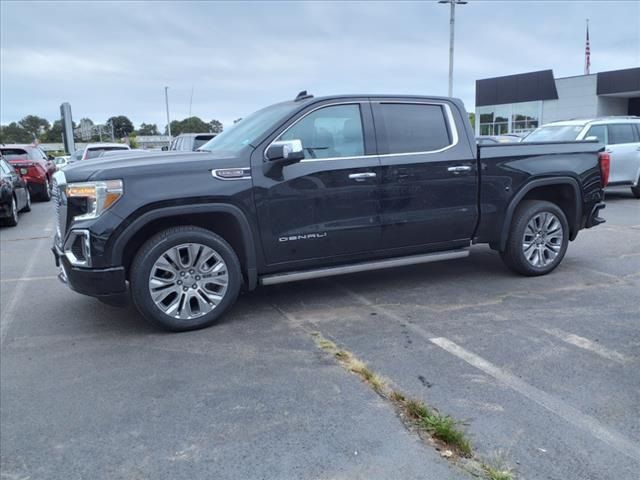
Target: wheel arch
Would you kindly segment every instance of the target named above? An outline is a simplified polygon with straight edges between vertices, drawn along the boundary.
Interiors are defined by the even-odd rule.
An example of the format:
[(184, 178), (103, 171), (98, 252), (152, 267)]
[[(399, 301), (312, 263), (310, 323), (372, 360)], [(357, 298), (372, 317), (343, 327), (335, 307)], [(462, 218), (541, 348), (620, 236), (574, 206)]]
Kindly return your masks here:
[(169, 227), (181, 225), (195, 225), (211, 231), (219, 235), (229, 243), (238, 256), (246, 286), (250, 290), (254, 289), (257, 284), (257, 270), (256, 251), (251, 229), (248, 221), (241, 209), (233, 205), (221, 204), (208, 204), (206, 205), (188, 205), (157, 208), (144, 213), (130, 223), (114, 242), (112, 252), (111, 264), (124, 266), (128, 275), (134, 256), (140, 248), (152, 235)]
[(546, 200), (558, 205), (564, 212), (568, 222), (570, 231), (569, 239), (574, 240), (579, 232), (582, 215), (582, 199), (581, 190), (577, 180), (571, 177), (556, 177), (554, 178), (532, 180), (521, 188), (514, 196), (507, 208), (501, 232), (498, 250), (503, 251), (506, 247), (510, 228), (516, 208), (525, 200)]

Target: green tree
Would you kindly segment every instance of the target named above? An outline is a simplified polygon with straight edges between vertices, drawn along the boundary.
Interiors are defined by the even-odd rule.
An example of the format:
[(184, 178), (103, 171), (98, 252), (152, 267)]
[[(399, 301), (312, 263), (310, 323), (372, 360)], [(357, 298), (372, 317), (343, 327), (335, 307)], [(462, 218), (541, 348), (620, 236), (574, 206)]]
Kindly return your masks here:
[(175, 120), (171, 122), (171, 133), (174, 137), (183, 133), (206, 133), (210, 132), (211, 125), (205, 122), (198, 117), (193, 116), (179, 121)]
[(15, 122), (11, 122), (10, 124), (0, 126), (0, 143), (31, 143), (34, 139), (32, 135), (20, 124)]
[(214, 119), (209, 122), (209, 124), (210, 132), (215, 133), (221, 133), (223, 130), (223, 124), (219, 121), (215, 119)]
[(136, 132), (137, 135), (159, 135), (159, 133), (158, 128), (156, 124), (150, 124), (142, 123), (139, 128)]
[(469, 120), (471, 124), (472, 128), (475, 128), (475, 113), (473, 112), (468, 112)]
[(46, 133), (50, 128), (50, 123), (45, 119), (35, 115), (27, 115), (22, 119), (18, 122), (23, 129), (27, 131), (30, 135), (32, 141), (46, 134)]
[(125, 116), (118, 116), (110, 117), (107, 121), (107, 123), (111, 123), (113, 125), (114, 133), (115, 137), (120, 138), (129, 136), (134, 130), (134, 127), (131, 121)]

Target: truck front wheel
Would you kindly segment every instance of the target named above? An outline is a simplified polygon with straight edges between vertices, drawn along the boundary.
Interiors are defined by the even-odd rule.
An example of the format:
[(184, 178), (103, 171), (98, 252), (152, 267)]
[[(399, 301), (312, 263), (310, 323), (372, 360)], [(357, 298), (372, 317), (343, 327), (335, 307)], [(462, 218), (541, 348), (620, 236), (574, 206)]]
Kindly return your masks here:
[(167, 229), (153, 236), (140, 248), (132, 264), (130, 279), (133, 302), (142, 315), (152, 324), (171, 331), (185, 331), (207, 327), (212, 324), (235, 303), (242, 283), (242, 278), (239, 260), (233, 249), (223, 238), (208, 230), (193, 226), (180, 226)]
[(521, 202), (513, 216), (506, 248), (501, 254), (504, 263), (512, 270), (523, 275), (532, 276), (544, 275), (550, 272), (560, 264), (566, 252), (569, 239), (569, 229), (565, 214), (556, 204), (547, 201), (535, 200)]

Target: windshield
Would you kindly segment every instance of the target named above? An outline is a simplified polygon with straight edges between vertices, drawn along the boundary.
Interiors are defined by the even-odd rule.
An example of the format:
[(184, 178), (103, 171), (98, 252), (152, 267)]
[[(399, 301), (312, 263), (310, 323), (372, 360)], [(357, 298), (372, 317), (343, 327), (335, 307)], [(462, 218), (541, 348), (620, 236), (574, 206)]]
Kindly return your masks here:
[(273, 105), (258, 111), (243, 119), (228, 130), (222, 132), (208, 142), (201, 146), (198, 150), (203, 151), (236, 153), (246, 146), (252, 144), (278, 121), (297, 109), (300, 105), (288, 102)]
[(7, 161), (24, 160), (28, 160), (28, 153), (26, 150), (17, 148), (2, 148), (0, 151), (4, 157)]
[(544, 126), (535, 130), (522, 141), (526, 142), (537, 142), (560, 141), (575, 141), (584, 126), (582, 125), (560, 125), (558, 126)]
[(85, 158), (88, 159), (96, 158), (100, 156), (102, 152), (104, 152), (116, 150), (120, 151), (125, 150), (129, 151), (129, 147), (125, 146), (102, 146), (100, 147), (94, 147), (87, 150)]

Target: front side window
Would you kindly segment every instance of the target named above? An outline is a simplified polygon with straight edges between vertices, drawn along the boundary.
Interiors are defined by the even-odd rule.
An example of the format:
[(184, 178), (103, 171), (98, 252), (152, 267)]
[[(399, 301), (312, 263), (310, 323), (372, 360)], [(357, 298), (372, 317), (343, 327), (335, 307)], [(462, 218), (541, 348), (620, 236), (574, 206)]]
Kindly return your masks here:
[(379, 110), (387, 141), (387, 151), (382, 153), (392, 154), (427, 152), (438, 150), (451, 145), (451, 140), (442, 105), (414, 104), (389, 104), (379, 104)]
[(584, 138), (597, 137), (598, 141), (605, 144), (607, 143), (606, 131), (606, 127), (603, 125), (593, 125), (588, 131)]
[(632, 143), (636, 142), (634, 129), (632, 124), (609, 124), (607, 128), (608, 128), (608, 140), (609, 144), (617, 144)]
[(305, 116), (282, 134), (277, 140), (301, 140), (304, 149), (305, 159), (317, 159), (360, 156), (364, 155), (364, 138), (359, 104), (351, 105), (338, 105), (321, 108)]

